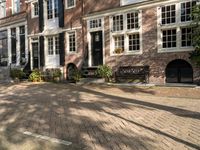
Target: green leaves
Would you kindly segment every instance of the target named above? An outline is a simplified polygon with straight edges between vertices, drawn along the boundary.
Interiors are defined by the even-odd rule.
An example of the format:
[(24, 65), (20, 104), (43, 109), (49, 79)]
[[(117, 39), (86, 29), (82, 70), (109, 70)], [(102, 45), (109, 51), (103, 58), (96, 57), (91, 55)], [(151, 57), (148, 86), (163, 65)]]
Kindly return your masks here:
[(193, 9), (192, 15), (193, 21), (191, 25), (193, 28), (193, 32), (192, 37), (193, 45), (195, 49), (196, 50), (190, 53), (190, 57), (189, 57), (193, 63), (194, 62), (196, 65), (200, 66), (200, 5), (196, 5)]
[(109, 79), (112, 75), (112, 70), (109, 66), (105, 65), (102, 65), (98, 66), (98, 67), (96, 71), (96, 75), (100, 76), (100, 77), (104, 78), (109, 81)]

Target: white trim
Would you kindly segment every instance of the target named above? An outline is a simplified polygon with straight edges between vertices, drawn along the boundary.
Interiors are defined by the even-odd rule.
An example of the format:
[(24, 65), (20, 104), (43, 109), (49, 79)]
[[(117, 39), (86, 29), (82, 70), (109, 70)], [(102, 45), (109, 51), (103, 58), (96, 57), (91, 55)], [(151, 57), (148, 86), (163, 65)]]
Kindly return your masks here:
[[(92, 67), (92, 54), (91, 43), (92, 45), (91, 36), (91, 32), (103, 31), (102, 32), (102, 45), (103, 49), (102, 50), (103, 56), (102, 60), (103, 58), (103, 64), (105, 64), (105, 56), (106, 58), (105, 53), (105, 35), (104, 22), (104, 18), (100, 17), (102, 18), (97, 17), (95, 18), (90, 19), (92, 20), (87, 20), (87, 33), (88, 49), (88, 63), (89, 67)], [(95, 19), (101, 19), (101, 27), (96, 28), (92, 28), (91, 30), (90, 26), (90, 21)]]
[[(60, 54), (55, 54), (55, 37), (59, 35), (52, 35), (50, 36), (45, 36), (44, 39), (44, 46), (45, 52), (44, 50), (45, 62), (45, 67), (43, 68), (56, 68), (60, 67)], [(53, 55), (49, 55), (48, 52), (48, 37), (53, 37)]]
[(68, 7), (67, 3), (68, 5), (68, 0), (65, 0), (65, 9), (71, 9), (76, 7), (76, 0), (74, 0), (74, 5), (69, 7)]
[[(71, 30), (67, 32), (66, 32), (65, 36), (66, 40), (66, 47), (65, 45), (66, 49), (66, 54), (77, 54), (78, 53), (77, 48), (78, 50), (77, 43), (78, 45), (77, 40), (77, 31), (75, 30)], [(70, 51), (70, 47), (69, 43), (70, 45), (69, 41), (69, 37), (70, 33), (75, 33), (75, 51), (71, 52), (73, 51)]]
[[(176, 7), (176, 23), (171, 24), (161, 25), (161, 6), (157, 7), (157, 35), (158, 53), (177, 52), (181, 52), (192, 51), (195, 49), (192, 47), (181, 47), (181, 28), (184, 27), (188, 27), (190, 26), (192, 21), (181, 22), (181, 3), (188, 2), (192, 2), (192, 0), (185, 0), (181, 1), (174, 1), (174, 3), (167, 3), (166, 5), (175, 5)], [(162, 30), (166, 30), (167, 29), (176, 29), (177, 34), (176, 37), (176, 47), (170, 48), (162, 48)], [(165, 5), (161, 5), (164, 6), (166, 6)]]
[[(33, 69), (33, 53), (32, 44), (34, 43), (38, 43), (38, 66), (40, 70), (40, 47), (39, 36), (34, 36), (36, 37), (30, 37), (32, 38), (29, 37), (30, 44), (29, 42), (30, 50), (30, 67), (32, 71)], [(39, 40), (34, 41), (33, 42), (33, 38), (37, 38)]]

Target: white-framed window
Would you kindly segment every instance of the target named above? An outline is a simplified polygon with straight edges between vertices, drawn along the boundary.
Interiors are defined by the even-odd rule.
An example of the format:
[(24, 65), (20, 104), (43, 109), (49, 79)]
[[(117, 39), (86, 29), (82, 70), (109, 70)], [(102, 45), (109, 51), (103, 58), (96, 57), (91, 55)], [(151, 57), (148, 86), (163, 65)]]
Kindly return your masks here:
[(59, 44), (59, 37), (57, 36), (49, 36), (51, 37), (47, 37), (48, 49), (48, 55), (59, 55), (60, 51)]
[(124, 20), (123, 19), (124, 15), (120, 14), (120, 15), (113, 16), (112, 20), (113, 22), (113, 31), (122, 31), (124, 27)]
[(140, 37), (139, 33), (134, 33), (136, 34), (132, 34), (128, 35), (129, 41), (129, 51), (135, 51), (140, 50)]
[(77, 51), (76, 36), (76, 32), (74, 31), (70, 32), (68, 32), (67, 35), (67, 51), (70, 53), (75, 53)]
[(72, 8), (76, 6), (76, 0), (66, 0), (66, 8), (68, 9)]
[(138, 12), (129, 12), (131, 13), (127, 13), (127, 29), (134, 29), (139, 28), (139, 19)]
[(141, 54), (142, 52), (142, 27), (141, 29), (142, 21), (141, 23), (142, 16), (142, 12), (138, 11), (132, 11), (121, 14), (117, 14), (113, 16), (110, 17), (111, 27), (111, 55), (128, 54)]
[(176, 5), (174, 4), (172, 5), (163, 6), (161, 7), (161, 11), (162, 23), (161, 21), (162, 25), (174, 23), (176, 22)]
[(162, 47), (165, 48), (171, 48), (176, 47), (177, 41), (176, 43), (177, 37), (176, 38), (177, 34), (176, 36), (177, 32), (176, 34), (176, 28), (174, 29), (168, 29), (162, 30), (162, 37), (163, 35), (162, 39), (163, 43)]
[(38, 17), (39, 13), (39, 7), (38, 2), (32, 2), (31, 5), (32, 18)]
[(0, 18), (2, 18), (6, 16), (6, 0), (0, 0), (0, 10), (1, 14), (0, 12)]
[(20, 0), (12, 0), (12, 12), (13, 14), (16, 13), (20, 12)]
[(117, 35), (113, 37), (114, 39), (114, 47), (116, 51), (117, 49), (123, 51), (124, 51), (124, 35)]
[(192, 8), (196, 5), (196, 1), (189, 1), (187, 2), (182, 2), (181, 5), (181, 22), (190, 21), (192, 20), (191, 14), (192, 12)]
[(58, 17), (58, 0), (47, 0), (47, 19), (52, 19)]
[(170, 5), (162, 6), (157, 8), (158, 14), (158, 52), (166, 52), (187, 51), (191, 51), (193, 50), (192, 43), (192, 39), (191, 35), (192, 35), (191, 23), (192, 19), (191, 15), (193, 6), (197, 5), (196, 4), (196, 0), (185, 0), (180, 2), (174, 3), (170, 3)]
[(191, 47), (192, 45), (192, 35), (193, 29), (190, 27), (185, 27), (181, 28), (181, 47)]
[(102, 26), (102, 19), (98, 18), (99, 19), (93, 19), (89, 21), (89, 27), (90, 29), (101, 28)]

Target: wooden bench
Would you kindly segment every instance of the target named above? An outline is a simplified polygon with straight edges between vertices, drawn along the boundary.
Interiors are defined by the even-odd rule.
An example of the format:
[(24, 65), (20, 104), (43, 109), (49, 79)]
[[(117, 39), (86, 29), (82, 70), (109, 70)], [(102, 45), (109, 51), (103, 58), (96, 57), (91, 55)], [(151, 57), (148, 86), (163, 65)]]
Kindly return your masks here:
[(132, 82), (136, 81), (137, 80), (141, 81), (139, 82), (148, 83), (149, 81), (149, 66), (122, 66), (120, 67), (119, 67), (115, 74), (115, 78), (117, 82), (120, 82), (126, 80), (126, 81), (128, 80)]

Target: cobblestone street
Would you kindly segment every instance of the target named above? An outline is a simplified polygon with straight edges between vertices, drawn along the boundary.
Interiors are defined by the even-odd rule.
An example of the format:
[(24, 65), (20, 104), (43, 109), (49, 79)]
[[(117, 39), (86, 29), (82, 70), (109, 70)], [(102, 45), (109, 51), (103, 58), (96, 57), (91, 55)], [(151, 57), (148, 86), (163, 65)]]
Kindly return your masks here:
[[(29, 150), (47, 149), (54, 150), (68, 149), (73, 150), (102, 150), (100, 149), (109, 150), (152, 150), (159, 149), (167, 150), (171, 149), (176, 150), (185, 150), (200, 149), (200, 89), (195, 88), (155, 87), (128, 87), (97, 85), (84, 85), (41, 83), (21, 83), (17, 85), (14, 84), (0, 85), (0, 150), (20, 149)], [(61, 139), (72, 143), (68, 145), (60, 144), (43, 140), (22, 134), (27, 131), (36, 134), (52, 138)]]

